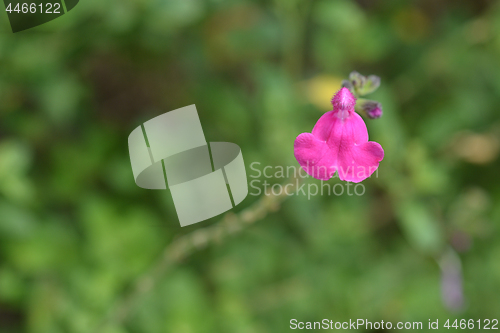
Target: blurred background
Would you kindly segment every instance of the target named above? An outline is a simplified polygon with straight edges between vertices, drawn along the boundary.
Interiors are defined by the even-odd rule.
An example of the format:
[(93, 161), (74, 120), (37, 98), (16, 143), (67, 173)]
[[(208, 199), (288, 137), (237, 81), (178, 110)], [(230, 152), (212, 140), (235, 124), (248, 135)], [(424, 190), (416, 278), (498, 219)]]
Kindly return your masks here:
[[(97, 332), (114, 333), (137, 332), (287, 332), (292, 318), (302, 321), (365, 319), (376, 321), (419, 321), (455, 319), (498, 319), (500, 287), (500, 159), (500, 6), (496, 1), (480, 0), (407, 1), (293, 0), (257, 1), (241, 0), (82, 0), (71, 12), (41, 26), (13, 34), (3, 11), (0, 23), (0, 332)], [(196, 103), (207, 141), (232, 141), (241, 147), (249, 175), (251, 162), (274, 166), (298, 165), (293, 156), (293, 141), (300, 132), (310, 132), (318, 118), (330, 109), (329, 100), (352, 70), (381, 76), (382, 86), (369, 97), (383, 103), (384, 117), (366, 121), (371, 140), (379, 142), (386, 151), (377, 176), (363, 181), (367, 192), (362, 196), (291, 196), (274, 212), (238, 234), (189, 256), (159, 278), (153, 290), (134, 300), (129, 313), (117, 319), (106, 320), (113, 308), (132, 290), (135, 281), (158, 263), (164, 248), (181, 235), (218, 223), (219, 217), (181, 229), (168, 191), (143, 190), (135, 185), (128, 156), (127, 135), (141, 123), (167, 111)], [(237, 214), (260, 198), (250, 196), (234, 210)], [(306, 183), (320, 183), (308, 177)]]

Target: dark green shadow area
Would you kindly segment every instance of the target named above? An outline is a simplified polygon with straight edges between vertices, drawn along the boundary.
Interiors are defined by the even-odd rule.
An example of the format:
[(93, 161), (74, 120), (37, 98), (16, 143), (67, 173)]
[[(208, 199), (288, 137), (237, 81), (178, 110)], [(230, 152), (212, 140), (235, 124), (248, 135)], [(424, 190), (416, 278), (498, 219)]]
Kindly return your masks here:
[(70, 11), (72, 9), (78, 4), (79, 0), (65, 0), (64, 3), (65, 1), (67, 11)]
[[(14, 33), (35, 27), (50, 21), (64, 14), (64, 7), (61, 0), (30, 0), (29, 2), (23, 1), (14, 1), (4, 0), (5, 6), (12, 30)], [(72, 9), (78, 2), (78, 0), (70, 0), (66, 2), (68, 10)]]

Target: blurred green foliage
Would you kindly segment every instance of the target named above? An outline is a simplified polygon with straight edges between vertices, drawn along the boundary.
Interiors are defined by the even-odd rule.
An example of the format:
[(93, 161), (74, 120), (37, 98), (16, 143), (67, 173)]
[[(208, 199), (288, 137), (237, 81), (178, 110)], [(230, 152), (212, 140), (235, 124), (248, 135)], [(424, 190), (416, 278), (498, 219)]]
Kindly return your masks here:
[[(385, 157), (375, 177), (365, 180), (365, 196), (293, 196), (277, 211), (233, 239), (193, 255), (161, 279), (153, 292), (140, 299), (129, 316), (121, 322), (109, 322), (102, 331), (108, 333), (141, 332), (286, 332), (293, 317), (300, 321), (366, 319), (374, 321), (423, 321), (452, 318), (497, 318), (500, 311), (500, 189), (499, 185), (500, 99), (500, 5), (490, 0), (405, 1), (295, 0), (255, 1), (233, 0), (82, 0), (70, 13), (37, 28), (12, 35), (5, 12), (1, 14), (0, 31), (0, 332), (93, 332), (140, 275), (148, 271), (174, 237), (216, 222), (218, 218), (181, 229), (168, 192), (142, 190), (134, 184), (127, 149), (127, 135), (140, 123), (164, 112), (196, 103), (208, 141), (231, 141), (241, 145), (247, 167), (255, 161), (274, 166), (297, 165), (293, 155), (293, 141), (299, 133), (309, 131), (328, 106), (329, 99), (352, 70), (381, 76), (382, 86), (370, 97), (383, 103), (384, 117), (367, 122), (370, 138), (385, 147)], [(440, 257), (451, 247), (462, 260), (465, 304), (458, 313), (442, 300)], [(250, 196), (234, 210), (239, 211), (258, 199)]]

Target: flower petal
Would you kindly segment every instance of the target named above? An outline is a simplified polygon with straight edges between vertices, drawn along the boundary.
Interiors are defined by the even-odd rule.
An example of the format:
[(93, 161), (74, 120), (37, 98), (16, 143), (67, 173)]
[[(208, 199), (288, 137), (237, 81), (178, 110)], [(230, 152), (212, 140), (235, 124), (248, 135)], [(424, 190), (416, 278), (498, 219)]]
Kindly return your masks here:
[(308, 174), (317, 179), (324, 180), (330, 179), (336, 171), (336, 154), (332, 154), (330, 149), (325, 141), (320, 140), (310, 133), (301, 133), (296, 139), (294, 145), (294, 153), (297, 160), (301, 166)]
[(369, 177), (375, 172), (384, 156), (384, 152), (380, 144), (373, 142), (367, 142), (361, 145), (352, 146), (349, 148), (340, 149), (338, 156), (338, 170), (340, 180), (355, 182), (356, 183), (360, 182)]

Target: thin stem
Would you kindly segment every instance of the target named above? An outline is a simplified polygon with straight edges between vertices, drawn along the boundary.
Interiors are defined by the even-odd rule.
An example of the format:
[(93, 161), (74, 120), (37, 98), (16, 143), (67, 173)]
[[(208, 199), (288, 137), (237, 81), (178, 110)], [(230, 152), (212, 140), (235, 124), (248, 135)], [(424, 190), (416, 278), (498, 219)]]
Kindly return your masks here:
[[(119, 324), (125, 322), (140, 299), (152, 291), (165, 274), (176, 264), (188, 257), (195, 252), (203, 249), (213, 243), (220, 243), (229, 236), (237, 234), (250, 225), (266, 217), (269, 213), (279, 211), (281, 204), (288, 197), (285, 192), (275, 195), (269, 190), (254, 204), (238, 214), (230, 212), (225, 214), (221, 220), (214, 225), (199, 229), (176, 239), (164, 249), (163, 254), (160, 258), (145, 274), (138, 278), (131, 292), (118, 300), (108, 316), (101, 324), (97, 330), (100, 331), (109, 324)], [(291, 184), (292, 187), (299, 186), (300, 178), (291, 178), (284, 186)]]

